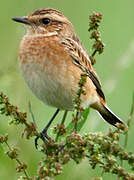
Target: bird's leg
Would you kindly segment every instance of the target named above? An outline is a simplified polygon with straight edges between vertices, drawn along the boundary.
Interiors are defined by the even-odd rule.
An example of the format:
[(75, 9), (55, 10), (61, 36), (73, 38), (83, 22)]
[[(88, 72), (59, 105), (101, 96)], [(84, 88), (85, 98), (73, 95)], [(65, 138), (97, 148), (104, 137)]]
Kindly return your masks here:
[[(57, 109), (55, 113), (54, 114), (51, 119), (43, 130), (40, 134), (42, 136), (40, 138), (46, 143), (48, 143), (48, 140), (51, 138), (47, 135), (47, 131), (53, 121), (58, 113), (60, 109)], [(35, 139), (35, 146), (37, 149), (38, 143), (37, 144), (39, 137), (38, 135)]]

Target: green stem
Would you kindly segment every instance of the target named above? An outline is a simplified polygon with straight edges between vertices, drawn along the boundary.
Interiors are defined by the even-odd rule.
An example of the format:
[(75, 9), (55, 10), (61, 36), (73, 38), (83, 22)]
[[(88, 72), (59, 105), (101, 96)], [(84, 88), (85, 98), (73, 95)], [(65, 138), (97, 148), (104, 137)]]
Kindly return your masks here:
[[(30, 179), (26, 170), (24, 169), (23, 171), (27, 179), (27, 180), (31, 180)], [(7, 140), (5, 143), (9, 149), (11, 152), (12, 150), (12, 149), (8, 143)], [(22, 164), (20, 160), (17, 158), (15, 158), (16, 162), (21, 165)]]
[[(131, 107), (131, 110), (127, 121), (128, 129), (125, 136), (124, 148), (126, 149), (128, 144), (128, 140), (129, 130), (131, 123), (134, 112), (134, 92), (133, 95), (133, 99)], [(125, 161), (121, 160), (121, 166), (123, 167), (124, 162)], [(121, 179), (119, 178), (121, 177), (117, 176), (117, 180)]]
[(37, 126), (36, 123), (34, 115), (32, 109), (30, 101), (29, 101), (28, 105), (30, 114), (34, 124)]
[(74, 128), (74, 132), (77, 133), (77, 126), (79, 118), (78, 115), (79, 117), (79, 112), (77, 110), (75, 117), (75, 123)]
[[(131, 109), (127, 122), (128, 127), (128, 131), (126, 133), (125, 138), (124, 147), (126, 150), (128, 143), (128, 141), (129, 129), (130, 128), (133, 117), (134, 111), (134, 92), (133, 94), (133, 99), (131, 107)], [(123, 162), (124, 162), (122, 159), (121, 164), (123, 167)]]
[[(31, 180), (30, 179), (26, 170), (24, 169), (23, 171), (27, 179), (27, 180)], [(20, 160), (16, 158), (16, 161), (19, 162), (17, 163), (21, 165), (22, 164)]]

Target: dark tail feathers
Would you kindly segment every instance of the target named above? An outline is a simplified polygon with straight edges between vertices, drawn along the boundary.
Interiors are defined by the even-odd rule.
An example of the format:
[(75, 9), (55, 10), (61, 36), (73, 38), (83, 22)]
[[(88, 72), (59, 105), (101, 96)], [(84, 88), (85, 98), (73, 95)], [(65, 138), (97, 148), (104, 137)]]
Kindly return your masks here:
[(102, 104), (103, 108), (102, 107), (101, 111), (99, 111), (100, 114), (103, 118), (105, 120), (109, 123), (114, 126), (116, 126), (117, 122), (118, 123), (124, 124), (122, 120), (119, 119), (121, 118), (119, 118), (107, 107), (103, 105)]

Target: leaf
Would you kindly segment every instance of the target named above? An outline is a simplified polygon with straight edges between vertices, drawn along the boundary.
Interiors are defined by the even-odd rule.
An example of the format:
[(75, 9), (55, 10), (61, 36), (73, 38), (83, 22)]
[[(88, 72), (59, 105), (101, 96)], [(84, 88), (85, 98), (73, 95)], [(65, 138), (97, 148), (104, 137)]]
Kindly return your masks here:
[[(81, 113), (82, 119), (78, 121), (77, 128), (77, 132), (79, 132), (85, 123), (89, 114), (90, 110), (88, 107), (87, 109), (86, 109)], [(74, 123), (72, 122), (70, 122), (66, 129), (66, 135), (71, 133), (70, 132), (72, 129), (73, 131), (74, 125)]]
[(82, 119), (78, 121), (77, 131), (79, 132), (85, 123), (89, 114), (90, 110), (91, 109), (87, 108), (82, 112), (81, 117), (82, 115)]
[[(90, 108), (85, 109), (81, 114), (81, 118), (82, 116), (81, 120), (78, 121), (77, 128), (77, 132), (79, 132), (85, 123), (89, 114), (90, 110)], [(66, 128), (66, 133), (63, 135), (58, 137), (58, 141), (60, 142), (62, 138), (64, 138), (72, 132), (74, 128), (74, 122), (71, 121)]]

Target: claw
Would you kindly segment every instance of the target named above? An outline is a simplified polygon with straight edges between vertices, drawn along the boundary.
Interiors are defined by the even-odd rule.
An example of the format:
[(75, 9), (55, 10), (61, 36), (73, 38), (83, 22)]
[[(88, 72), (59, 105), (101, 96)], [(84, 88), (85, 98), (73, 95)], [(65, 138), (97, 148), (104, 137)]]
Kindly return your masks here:
[(38, 149), (38, 141), (39, 137), (38, 135), (35, 139), (35, 143), (33, 144), (35, 144), (35, 148)]
[(44, 143), (48, 144), (49, 142), (50, 137), (46, 134), (48, 133), (43, 131), (40, 133), (40, 136), (37, 136), (35, 139), (35, 148), (38, 149), (38, 141), (40, 137), (42, 139)]
[(38, 139), (41, 138), (42, 139), (44, 143), (48, 144), (50, 139), (52, 139), (47, 135), (47, 131), (49, 127), (53, 121), (60, 110), (61, 109), (57, 109), (56, 111), (49, 122), (48, 123), (47, 125), (40, 134), (40, 136), (37, 136), (35, 139), (35, 146), (37, 150), (38, 146)]

